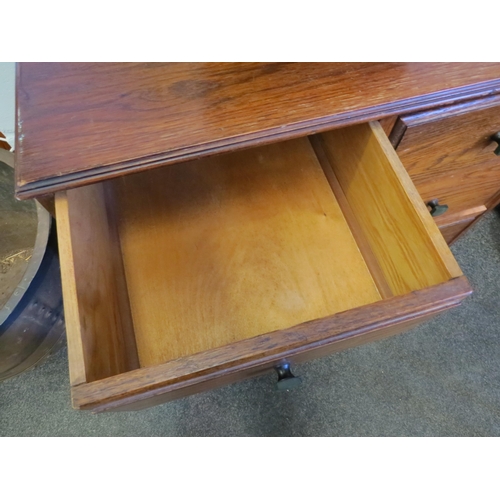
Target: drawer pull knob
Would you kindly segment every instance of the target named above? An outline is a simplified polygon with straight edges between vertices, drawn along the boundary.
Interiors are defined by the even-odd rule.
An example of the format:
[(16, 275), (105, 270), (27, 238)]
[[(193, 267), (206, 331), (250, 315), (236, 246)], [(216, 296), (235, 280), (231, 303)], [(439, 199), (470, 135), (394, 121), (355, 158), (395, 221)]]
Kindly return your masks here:
[(500, 132), (498, 132), (491, 137), (492, 141), (497, 142), (498, 146), (494, 151), (494, 154), (500, 156)]
[(429, 209), (430, 207), (430, 214), (434, 217), (436, 217), (445, 213), (448, 209), (448, 205), (440, 205), (438, 199), (433, 199), (426, 204)]
[(276, 367), (275, 368), (278, 374), (277, 389), (281, 391), (288, 391), (297, 387), (302, 384), (302, 379), (293, 375), (291, 368), (289, 363), (284, 363)]

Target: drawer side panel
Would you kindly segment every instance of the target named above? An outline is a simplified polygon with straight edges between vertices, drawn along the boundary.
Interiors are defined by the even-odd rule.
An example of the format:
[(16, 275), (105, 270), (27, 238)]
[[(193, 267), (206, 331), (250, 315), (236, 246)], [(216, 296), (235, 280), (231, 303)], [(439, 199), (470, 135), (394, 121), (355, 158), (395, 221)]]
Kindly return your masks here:
[(66, 318), (72, 385), (100, 379), (138, 368), (138, 361), (133, 332), (124, 273), (117, 232), (110, 220), (112, 214), (109, 210), (105, 184), (97, 184), (57, 195), (56, 203), (58, 234), (61, 263), (65, 313)]
[(454, 258), (379, 123), (373, 122), (321, 134), (323, 147), (353, 212), (362, 228), (394, 294), (399, 295), (447, 281), (462, 274)]

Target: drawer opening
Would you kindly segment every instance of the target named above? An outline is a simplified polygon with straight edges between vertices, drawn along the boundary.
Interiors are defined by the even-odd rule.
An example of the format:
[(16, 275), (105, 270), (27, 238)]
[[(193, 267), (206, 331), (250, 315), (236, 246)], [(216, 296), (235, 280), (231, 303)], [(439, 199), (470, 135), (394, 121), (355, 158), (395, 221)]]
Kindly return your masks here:
[(56, 204), (72, 385), (99, 380), (140, 368), (149, 367), (334, 314), (439, 284), (462, 274), (426, 208), (379, 125), (372, 123), (276, 144), (193, 161), (130, 175), (57, 194)]

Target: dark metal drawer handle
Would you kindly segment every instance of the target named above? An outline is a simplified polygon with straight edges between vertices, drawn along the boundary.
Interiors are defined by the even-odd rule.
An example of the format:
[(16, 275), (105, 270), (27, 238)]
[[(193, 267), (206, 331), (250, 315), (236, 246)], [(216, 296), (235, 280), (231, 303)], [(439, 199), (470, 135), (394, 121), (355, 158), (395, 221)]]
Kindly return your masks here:
[(498, 132), (492, 136), (491, 139), (492, 141), (497, 142), (498, 146), (495, 150), (494, 153), (495, 155), (499, 155), (500, 157), (500, 132)]
[(288, 391), (297, 387), (302, 384), (302, 378), (294, 376), (292, 372), (291, 373), (290, 363), (284, 363), (274, 368), (276, 369), (278, 375), (277, 389), (281, 391)]
[(425, 204), (430, 208), (430, 214), (434, 217), (436, 217), (445, 213), (448, 209), (448, 205), (440, 205), (438, 199), (434, 199)]

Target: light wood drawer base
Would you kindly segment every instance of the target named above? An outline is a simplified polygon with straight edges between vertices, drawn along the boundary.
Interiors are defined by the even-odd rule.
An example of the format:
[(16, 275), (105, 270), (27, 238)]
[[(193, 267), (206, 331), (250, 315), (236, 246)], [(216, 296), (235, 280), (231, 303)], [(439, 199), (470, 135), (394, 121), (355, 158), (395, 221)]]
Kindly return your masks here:
[(304, 360), (399, 332), (434, 314), (459, 304), (471, 289), (378, 122), (328, 132), (320, 135), (157, 169), (57, 194), (56, 201), (73, 402), (75, 407), (97, 411), (140, 408), (258, 374), (286, 359)]

